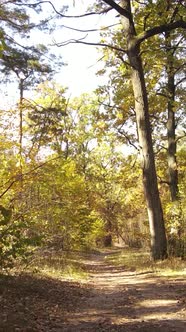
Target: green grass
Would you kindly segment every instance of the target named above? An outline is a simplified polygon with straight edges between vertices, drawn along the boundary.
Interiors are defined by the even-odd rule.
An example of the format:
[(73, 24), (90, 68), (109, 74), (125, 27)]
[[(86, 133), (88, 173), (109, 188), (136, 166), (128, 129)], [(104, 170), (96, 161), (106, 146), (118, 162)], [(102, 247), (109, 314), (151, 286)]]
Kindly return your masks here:
[(127, 249), (122, 250), (117, 254), (106, 256), (106, 260), (115, 265), (123, 266), (127, 269), (138, 272), (152, 272), (158, 275), (169, 277), (180, 276), (186, 276), (186, 262), (178, 257), (170, 257), (166, 260), (154, 262), (150, 257), (150, 253), (140, 249)]

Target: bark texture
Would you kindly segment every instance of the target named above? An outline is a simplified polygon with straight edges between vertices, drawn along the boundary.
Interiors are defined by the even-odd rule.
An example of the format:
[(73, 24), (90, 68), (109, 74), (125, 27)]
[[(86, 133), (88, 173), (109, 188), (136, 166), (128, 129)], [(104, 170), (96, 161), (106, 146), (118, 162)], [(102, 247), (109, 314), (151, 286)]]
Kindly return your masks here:
[(167, 155), (168, 162), (169, 184), (171, 198), (172, 202), (178, 200), (178, 173), (176, 155), (177, 146), (176, 142), (176, 138), (175, 129), (176, 129), (175, 118), (174, 106), (175, 100), (175, 75), (174, 70), (175, 72), (174, 63), (174, 50), (172, 47), (170, 37), (170, 32), (165, 35), (166, 39), (166, 45), (167, 57), (166, 68), (168, 81), (167, 84), (167, 90), (168, 102), (167, 107), (168, 111), (167, 122), (167, 128), (168, 150), (168, 157)]

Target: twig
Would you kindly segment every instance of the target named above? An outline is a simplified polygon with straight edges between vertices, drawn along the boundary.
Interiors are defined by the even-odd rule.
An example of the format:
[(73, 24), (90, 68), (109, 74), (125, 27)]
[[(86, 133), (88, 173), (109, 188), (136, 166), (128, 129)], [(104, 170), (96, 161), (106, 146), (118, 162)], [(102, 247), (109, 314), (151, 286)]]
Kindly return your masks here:
[(55, 13), (64, 18), (80, 18), (89, 16), (93, 15), (97, 15), (104, 14), (110, 11), (111, 9), (112, 8), (108, 8), (103, 10), (99, 12), (92, 12), (86, 13), (79, 15), (65, 15), (58, 11), (54, 5), (51, 1), (38, 1), (37, 3), (29, 4), (23, 3), (19, 4), (15, 4), (18, 5), (30, 7), (35, 7), (43, 4), (47, 4), (51, 5), (51, 6), (53, 9)]
[(70, 44), (82, 44), (86, 45), (95, 46), (107, 47), (111, 49), (113, 49), (124, 53), (128, 53), (127, 52), (126, 50), (113, 45), (110, 45), (105, 43), (101, 43), (85, 42), (84, 40), (87, 36), (87, 35), (79, 39), (72, 39), (59, 43), (55, 43), (52, 45), (48, 45), (51, 46), (55, 46), (59, 47), (66, 46)]
[(75, 31), (80, 32), (87, 33), (91, 32), (95, 32), (107, 30), (107, 29), (115, 26), (120, 24), (121, 23), (118, 23), (114, 24), (104, 27), (96, 29), (82, 29), (74, 28), (69, 26), (63, 25), (60, 27)]
[(118, 132), (125, 137), (129, 144), (135, 148), (139, 153), (140, 151), (140, 149), (132, 142), (131, 142), (130, 138), (126, 135), (128, 134), (126, 134), (122, 131), (120, 130), (122, 129), (118, 129)]

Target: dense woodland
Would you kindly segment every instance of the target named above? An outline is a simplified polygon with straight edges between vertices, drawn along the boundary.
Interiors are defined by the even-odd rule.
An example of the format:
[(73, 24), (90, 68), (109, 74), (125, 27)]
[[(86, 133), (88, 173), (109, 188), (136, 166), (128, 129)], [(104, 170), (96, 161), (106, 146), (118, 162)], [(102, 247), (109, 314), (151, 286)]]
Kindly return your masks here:
[[(163, 259), (170, 255), (180, 256), (184, 259), (184, 252), (186, 213), (186, 134), (185, 111), (185, 49), (186, 9), (185, 2), (181, 0), (151, 0), (93, 1), (90, 9), (85, 5), (84, 16), (110, 15), (113, 11), (114, 24), (100, 28), (100, 36), (96, 44), (83, 38), (70, 40), (76, 48), (76, 43), (91, 44), (86, 47), (98, 47), (101, 55), (102, 68), (97, 74), (98, 87), (92, 93), (69, 99), (68, 89), (56, 83), (53, 77), (63, 65), (63, 43), (56, 45), (61, 51), (61, 57), (55, 56), (55, 49), (45, 44), (36, 45), (30, 36), (36, 32), (52, 36), (52, 31), (58, 29), (64, 17), (69, 17), (69, 27), (72, 19), (70, 12), (71, 7), (77, 6), (78, 1), (69, 1), (69, 7), (59, 7), (64, 1), (10, 0), (1, 0), (0, 5), (0, 62), (1, 84), (13, 81), (18, 88), (16, 105), (0, 109), (0, 180), (0, 266), (4, 269), (15, 265), (15, 261), (27, 260), (37, 248), (47, 247), (68, 250), (88, 250), (92, 248), (117, 245), (151, 249), (153, 259)], [(99, 86), (99, 78), (102, 74), (109, 78), (104, 86)], [(29, 90), (32, 98), (27, 97)], [(11, 89), (8, 93), (11, 99)]]

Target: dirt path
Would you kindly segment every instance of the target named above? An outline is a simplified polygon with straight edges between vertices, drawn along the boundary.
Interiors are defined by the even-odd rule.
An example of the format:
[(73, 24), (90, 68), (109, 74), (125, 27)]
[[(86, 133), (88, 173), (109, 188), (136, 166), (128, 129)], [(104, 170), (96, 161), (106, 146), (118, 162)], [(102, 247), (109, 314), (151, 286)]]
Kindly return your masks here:
[(45, 278), (34, 276), (24, 275), (17, 277), (8, 277), (0, 278), (0, 331), (7, 332), (27, 332), (31, 331), (46, 332), (81, 332), (98, 331), (107, 332), (121, 331), (130, 332), (134, 331), (149, 332), (186, 332), (186, 308), (185, 303), (186, 287), (186, 281), (180, 278), (170, 279), (154, 276), (152, 273), (138, 274), (133, 271), (127, 271), (124, 266), (116, 268), (104, 262), (104, 255), (92, 255), (86, 258), (82, 263), (89, 273), (89, 279), (81, 282), (75, 282)]
[(90, 271), (90, 278), (88, 282), (90, 292), (89, 296), (85, 299), (80, 309), (73, 316), (69, 315), (68, 320), (68, 325), (63, 331), (74, 331), (139, 331), (143, 332), (147, 331), (178, 332), (186, 332), (186, 308), (185, 303), (186, 297), (186, 281), (182, 279), (168, 280), (164, 278), (154, 277), (151, 273), (137, 274), (134, 272), (126, 271), (124, 267), (114, 267), (105, 263), (102, 256), (93, 256), (90, 263), (86, 262), (88, 271)]

